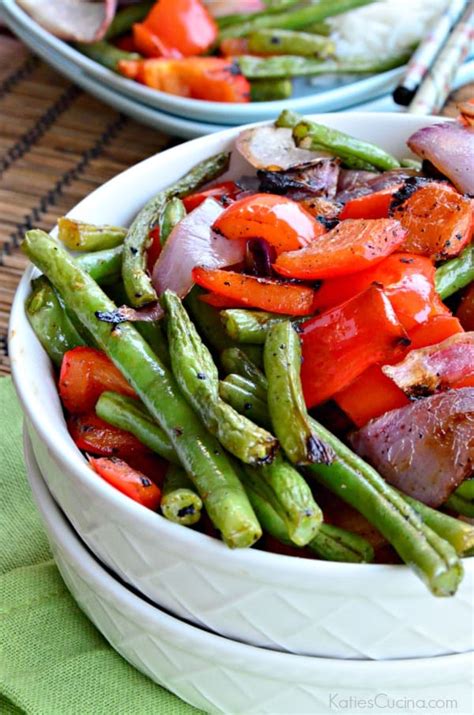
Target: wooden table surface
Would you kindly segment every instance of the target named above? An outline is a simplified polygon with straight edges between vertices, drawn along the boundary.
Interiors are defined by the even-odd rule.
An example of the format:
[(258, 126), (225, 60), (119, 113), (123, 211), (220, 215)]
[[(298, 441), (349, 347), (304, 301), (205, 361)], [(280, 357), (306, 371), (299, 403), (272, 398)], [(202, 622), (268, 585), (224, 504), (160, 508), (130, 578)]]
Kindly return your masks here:
[[(9, 374), (7, 331), (10, 309), (16, 287), (27, 261), (18, 248), (24, 232), (34, 226), (50, 231), (59, 216), (63, 215), (85, 196), (119, 172), (149, 156), (168, 147), (178, 141), (155, 130), (141, 125), (88, 95), (33, 55), (15, 39), (7, 35), (0, 35), (0, 374)], [(445, 115), (456, 116), (456, 101), (474, 96), (474, 84), (463, 88), (450, 97), (444, 111)]]

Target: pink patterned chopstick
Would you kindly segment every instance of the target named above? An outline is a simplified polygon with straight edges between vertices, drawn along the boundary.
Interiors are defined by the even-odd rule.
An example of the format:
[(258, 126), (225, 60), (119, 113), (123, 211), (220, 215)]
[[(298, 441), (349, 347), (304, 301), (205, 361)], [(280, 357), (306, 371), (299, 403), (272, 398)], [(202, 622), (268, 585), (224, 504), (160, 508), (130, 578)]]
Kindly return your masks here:
[(445, 43), (453, 27), (459, 20), (470, 0), (450, 0), (447, 6), (427, 35), (421, 42), (408, 63), (406, 72), (402, 80), (393, 93), (393, 99), (398, 105), (408, 106), (415, 95), (421, 83), (428, 72), (439, 52)]
[(474, 7), (470, 2), (470, 6), (456, 25), (442, 50), (423, 81), (408, 108), (408, 112), (415, 114), (430, 114), (439, 112), (451, 90), (453, 80), (457, 70), (467, 55), (474, 39)]

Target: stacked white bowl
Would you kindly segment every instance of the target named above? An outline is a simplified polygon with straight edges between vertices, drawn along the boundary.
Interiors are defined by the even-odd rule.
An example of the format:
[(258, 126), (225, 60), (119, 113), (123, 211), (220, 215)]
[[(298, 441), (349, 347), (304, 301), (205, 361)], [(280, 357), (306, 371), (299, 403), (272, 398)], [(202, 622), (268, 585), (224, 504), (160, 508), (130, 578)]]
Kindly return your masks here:
[[(402, 698), (454, 698), (460, 703), (456, 713), (471, 713), (469, 695), (472, 682), (474, 559), (465, 559), (465, 578), (455, 598), (435, 599), (408, 567), (400, 565), (345, 564), (295, 558), (253, 550), (229, 550), (221, 542), (172, 523), (123, 496), (92, 472), (69, 436), (59, 402), (52, 367), (26, 320), (24, 306), (33, 273), (30, 269), (22, 279), (12, 311), (10, 341), (13, 374), (31, 442), (27, 454), (30, 476), (60, 569), (76, 600), (116, 649), (142, 671), (193, 704), (210, 712), (325, 713), (335, 709), (337, 697), (376, 698), (370, 712), (387, 712), (389, 695), (399, 699), (389, 712), (408, 712)], [(95, 223), (127, 224), (148, 198), (203, 158), (230, 147), (239, 130), (233, 129), (173, 148), (126, 171), (90, 195), (70, 215)], [(397, 115), (350, 114), (314, 118), (382, 146), (399, 156), (406, 156), (405, 140), (416, 128), (437, 120)], [(233, 163), (229, 176), (237, 176), (241, 168)], [(107, 566), (118, 579), (106, 572), (99, 561)], [(65, 521), (52, 497), (70, 522)], [(99, 560), (92, 558), (82, 541)]]

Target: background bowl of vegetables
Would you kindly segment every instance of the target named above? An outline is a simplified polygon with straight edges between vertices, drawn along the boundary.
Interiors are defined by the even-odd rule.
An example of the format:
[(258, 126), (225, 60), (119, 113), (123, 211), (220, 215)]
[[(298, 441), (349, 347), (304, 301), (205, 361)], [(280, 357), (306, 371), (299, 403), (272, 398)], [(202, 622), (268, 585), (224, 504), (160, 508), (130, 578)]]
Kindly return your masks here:
[(4, 0), (6, 22), (35, 50), (46, 50), (60, 61), (69, 62), (91, 80), (133, 100), (178, 116), (203, 122), (234, 125), (270, 118), (288, 106), (300, 112), (333, 111), (365, 102), (389, 93), (402, 75), (404, 65), (418, 43), (446, 5), (446, 0), (414, 0), (400, 11), (396, 0), (328, 0), (315, 1), (276, 0), (229, 3), (195, 0), (163, 0), (119, 5), (114, 15), (114, 2), (80, 3), (77, 9), (54, 3), (37, 3), (30, 0)]
[[(451, 514), (470, 508), (470, 386), (444, 391), (414, 379), (407, 366), (424, 348), (409, 352), (415, 329), (450, 338), (446, 363), (466, 378), (453, 344), (469, 354), (469, 334), (452, 327), (457, 320), (439, 298), (472, 281), (470, 255), (471, 205), (441, 177), (431, 180), (409, 161), (402, 168), (397, 158), (407, 157), (406, 140), (417, 132), (411, 146), (446, 175), (454, 168), (439, 151), (466, 142), (463, 126), (430, 118), (360, 114), (302, 118), (286, 114), (273, 126), (233, 129), (173, 148), (124, 172), (82, 201), (61, 224), (58, 232), (72, 248), (115, 246), (74, 259), (61, 244), (39, 230), (28, 233), (25, 250), (49, 280), (30, 269), (21, 282), (12, 313), (10, 339), (13, 374), (36, 459), (54, 497), (86, 544), (117, 575), (173, 614), (228, 637), (264, 647), (309, 655), (380, 659), (429, 656), (470, 651), (473, 559), (459, 557), (472, 550), (472, 527), (434, 508), (451, 497)], [(373, 429), (386, 440), (416, 423), (423, 475), (442, 459), (444, 479), (434, 488), (416, 478), (407, 500), (395, 488), (402, 466), (385, 480), (334, 434), (345, 428), (323, 413), (314, 394), (332, 397), (336, 389), (346, 413), (358, 427), (351, 445), (382, 471), (384, 443), (373, 439)], [(435, 277), (433, 260), (420, 263), (401, 244), (407, 239), (401, 221), (415, 221), (419, 209), (425, 230), (429, 216), (437, 230), (426, 232), (432, 252), (455, 257)], [(359, 383), (353, 395), (346, 390), (367, 370), (388, 359), (373, 395)], [(360, 338), (336, 355), (333, 337), (350, 322)], [(107, 425), (124, 425), (149, 451), (143, 452)], [(214, 337), (228, 335), (250, 341), (207, 350)], [(208, 290), (206, 303), (192, 291), (183, 304), (176, 293), (186, 293), (194, 281)], [(441, 454), (433, 451), (431, 414), (439, 418)], [(353, 511), (340, 523), (345, 501), (371, 523), (360, 529)], [(202, 318), (203, 305), (225, 313), (213, 326)], [(166, 311), (167, 341), (158, 340), (155, 321)], [(345, 302), (327, 310), (317, 304), (343, 292)], [(299, 335), (303, 335), (303, 385), (310, 416), (301, 395)], [(196, 187), (220, 174), (220, 186), (204, 194)], [(458, 151), (453, 182), (462, 180), (466, 163)], [(147, 296), (163, 283), (167, 289), (160, 304)], [(420, 395), (430, 395), (410, 404), (399, 384)], [(379, 386), (395, 370), (397, 381), (389, 392)], [(62, 366), (58, 386), (68, 415), (63, 413), (53, 361)], [(153, 246), (153, 283), (144, 267)], [(150, 448), (171, 463), (163, 483), (164, 463), (150, 454)], [(372, 275), (377, 265), (394, 258), (381, 276)], [(447, 429), (453, 413), (461, 441)], [(318, 282), (307, 274), (314, 266), (325, 274)], [(248, 223), (255, 218), (261, 227), (258, 241)], [(447, 470), (452, 449), (457, 449), (456, 469)], [(197, 498), (208, 514), (196, 522)], [(391, 187), (369, 184), (390, 175)], [(158, 206), (161, 220), (148, 236)], [(295, 232), (305, 244), (294, 250)], [(314, 346), (326, 346), (315, 362)], [(309, 378), (304, 373), (312, 359), (314, 367)], [(390, 407), (375, 405), (381, 395)], [(229, 169), (224, 153), (233, 152)], [(305, 319), (294, 331), (291, 321)], [(333, 326), (328, 338), (323, 322)]]

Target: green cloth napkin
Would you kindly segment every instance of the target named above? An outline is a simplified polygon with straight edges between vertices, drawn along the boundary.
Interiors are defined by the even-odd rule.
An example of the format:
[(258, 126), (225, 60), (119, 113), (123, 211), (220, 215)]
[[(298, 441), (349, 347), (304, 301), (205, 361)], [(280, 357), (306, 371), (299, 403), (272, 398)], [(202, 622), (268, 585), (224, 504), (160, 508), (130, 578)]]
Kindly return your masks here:
[(133, 668), (114, 651), (78, 608), (67, 590), (53, 561), (47, 540), (27, 482), (22, 454), (22, 416), (10, 378), (1, 378), (0, 383), (0, 694), (0, 714), (7, 715), (126, 715), (184, 715), (200, 712), (152, 682)]

